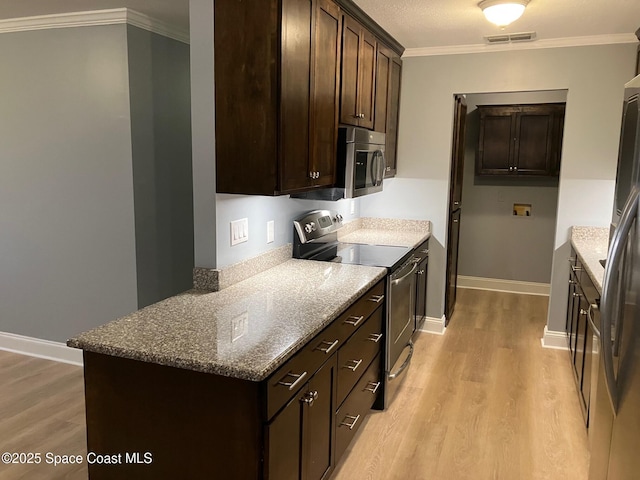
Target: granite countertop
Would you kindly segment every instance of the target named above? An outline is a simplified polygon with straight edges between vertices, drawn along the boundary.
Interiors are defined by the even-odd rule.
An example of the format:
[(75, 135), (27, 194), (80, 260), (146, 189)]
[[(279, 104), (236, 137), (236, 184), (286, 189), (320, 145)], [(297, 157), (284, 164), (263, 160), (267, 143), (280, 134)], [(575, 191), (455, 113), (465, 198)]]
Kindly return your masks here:
[(292, 259), (217, 292), (189, 291), (157, 303), (68, 340), (69, 346), (99, 353), (254, 381), (260, 381), (266, 378), (386, 274), (386, 269), (382, 268), (319, 262)]
[(599, 293), (602, 294), (602, 286), (604, 274), (604, 268), (598, 261), (607, 257), (609, 237), (609, 228), (605, 227), (584, 227), (574, 226), (571, 230), (571, 242), (579, 258)]
[(342, 230), (338, 232), (338, 240), (347, 243), (399, 246), (414, 248), (418, 246), (430, 237), (431, 233), (431, 221), (373, 218), (362, 218), (357, 222), (352, 222), (346, 225)]

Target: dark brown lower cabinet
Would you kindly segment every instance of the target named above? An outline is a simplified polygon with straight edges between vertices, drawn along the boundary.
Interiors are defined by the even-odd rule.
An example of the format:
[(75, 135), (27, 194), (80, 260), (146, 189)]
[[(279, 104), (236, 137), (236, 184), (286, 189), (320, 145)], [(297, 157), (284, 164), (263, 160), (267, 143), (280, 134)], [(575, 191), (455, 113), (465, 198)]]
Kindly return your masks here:
[(118, 461), (88, 464), (89, 480), (156, 480), (184, 478), (239, 480), (319, 480), (328, 478), (382, 389), (381, 349), (384, 342), (383, 322), (385, 281), (381, 280), (267, 378), (262, 381), (250, 381), (84, 351), (85, 395), (88, 451), (99, 455), (120, 456)]
[(336, 357), (332, 356), (302, 389), (273, 420), (266, 428), (266, 438), (268, 457), (265, 472), (265, 478), (281, 480), (318, 480), (324, 478), (333, 469), (332, 452), (332, 429), (335, 407), (334, 388), (337, 364)]
[(567, 309), (566, 327), (567, 339), (576, 386), (585, 423), (588, 427), (591, 398), (593, 356), (598, 347), (598, 340), (591, 324), (599, 324), (599, 295), (591, 279), (576, 254), (574, 249), (569, 260), (570, 266), (569, 291)]
[(426, 318), (427, 290), (428, 263), (429, 257), (429, 240), (427, 240), (417, 248), (415, 257), (418, 264), (416, 271), (416, 288), (415, 325), (416, 331), (421, 328)]

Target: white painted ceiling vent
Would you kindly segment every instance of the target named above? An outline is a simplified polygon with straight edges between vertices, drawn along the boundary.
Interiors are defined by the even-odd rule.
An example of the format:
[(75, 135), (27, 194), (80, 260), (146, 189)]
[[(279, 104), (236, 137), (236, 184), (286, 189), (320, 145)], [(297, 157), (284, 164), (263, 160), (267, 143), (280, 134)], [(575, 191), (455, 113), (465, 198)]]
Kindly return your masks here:
[(484, 38), (487, 44), (499, 44), (510, 43), (525, 42), (532, 41), (536, 39), (536, 32), (520, 32), (522, 33), (506, 34), (486, 36)]

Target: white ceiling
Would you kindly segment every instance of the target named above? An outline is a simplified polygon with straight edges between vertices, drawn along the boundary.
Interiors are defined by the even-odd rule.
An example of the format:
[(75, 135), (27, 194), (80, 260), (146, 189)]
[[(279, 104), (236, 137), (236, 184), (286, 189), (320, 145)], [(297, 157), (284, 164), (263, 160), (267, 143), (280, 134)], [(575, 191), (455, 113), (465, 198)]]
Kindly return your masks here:
[[(523, 16), (503, 31), (485, 20), (475, 0), (354, 0), (357, 4), (402, 44), (407, 48), (419, 48), (483, 44), (483, 36), (504, 33), (536, 31), (538, 40), (547, 40), (609, 35), (633, 34), (640, 26), (640, 0), (531, 0)], [(188, 30), (188, 0), (0, 0), (0, 19), (125, 7), (135, 10), (184, 30)]]

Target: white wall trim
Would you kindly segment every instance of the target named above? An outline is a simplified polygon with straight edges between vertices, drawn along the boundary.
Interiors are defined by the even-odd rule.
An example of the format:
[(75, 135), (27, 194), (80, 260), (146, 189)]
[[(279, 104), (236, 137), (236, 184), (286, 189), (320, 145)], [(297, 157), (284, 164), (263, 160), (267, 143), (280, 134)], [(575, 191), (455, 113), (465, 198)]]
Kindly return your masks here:
[(440, 318), (430, 317), (426, 317), (423, 325), (420, 331), (432, 334), (440, 335), (444, 335), (446, 331), (445, 322), (446, 320), (444, 315)]
[(541, 343), (543, 348), (559, 349), (564, 350), (568, 350), (567, 339), (566, 332), (562, 331), (550, 331), (545, 325), (543, 337), (541, 339)]
[(152, 18), (133, 10), (125, 8), (111, 9), (35, 16), (0, 20), (0, 33), (5, 33), (36, 30), (90, 26), (122, 24), (129, 24), (166, 37), (188, 44), (189, 40), (189, 32), (170, 25), (162, 21)]
[(633, 43), (637, 43), (639, 39), (632, 33), (627, 34), (615, 34), (545, 39), (537, 40), (530, 42), (525, 42), (501, 44), (479, 44), (414, 48), (407, 48), (402, 57), (409, 57), (464, 54), (475, 53), (489, 53), (503, 51), (509, 51), (554, 48), (616, 44)]
[(459, 275), (458, 280), (457, 287), (462, 288), (487, 290), (511, 293), (519, 293), (533, 295), (549, 296), (550, 288), (550, 284), (499, 279), (465, 276)]
[(0, 350), (2, 350), (29, 356), (70, 364), (81, 366), (83, 365), (83, 354), (82, 350), (68, 347), (63, 343), (40, 339), (4, 332), (0, 332)]

